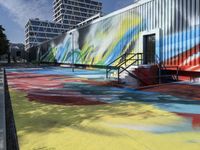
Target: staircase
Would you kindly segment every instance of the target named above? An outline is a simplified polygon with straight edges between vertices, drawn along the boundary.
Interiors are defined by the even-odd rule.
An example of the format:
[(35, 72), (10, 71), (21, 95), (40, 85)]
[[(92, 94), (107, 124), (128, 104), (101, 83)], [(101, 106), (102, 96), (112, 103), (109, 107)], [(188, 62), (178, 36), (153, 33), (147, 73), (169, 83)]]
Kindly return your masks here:
[(163, 83), (167, 83), (176, 82), (180, 80), (180, 76), (188, 76), (191, 78), (195, 78), (195, 77), (199, 79), (200, 75), (200, 72), (189, 71), (185, 71), (185, 69), (182, 69), (178, 66), (167, 66), (162, 64), (161, 61), (158, 56), (155, 56), (156, 60), (155, 64), (145, 65), (143, 63), (143, 53), (125, 53), (112, 62), (106, 66), (106, 78), (110, 78), (110, 77), (114, 78), (118, 80), (118, 83), (124, 83), (128, 85), (135, 85), (140, 86), (153, 85)]
[(134, 85), (132, 84), (137, 84), (138, 81), (142, 82), (139, 77), (134, 74), (133, 72), (137, 67), (143, 63), (143, 54), (141, 53), (125, 53), (112, 62), (106, 66), (106, 78), (113, 77), (117, 78), (118, 82), (120, 83), (124, 83)]
[[(139, 77), (134, 74), (134, 71), (139, 67), (137, 66), (132, 66), (126, 69), (128, 70), (123, 72), (120, 74), (120, 82), (125, 83), (127, 85), (138, 85), (139, 83)], [(135, 76), (132, 76), (133, 75)]]

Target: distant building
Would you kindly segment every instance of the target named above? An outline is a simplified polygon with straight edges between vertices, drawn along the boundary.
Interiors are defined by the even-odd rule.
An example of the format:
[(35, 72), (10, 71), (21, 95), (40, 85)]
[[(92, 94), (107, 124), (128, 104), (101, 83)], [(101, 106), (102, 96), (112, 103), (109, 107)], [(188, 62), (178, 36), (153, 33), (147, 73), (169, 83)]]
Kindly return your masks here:
[(48, 21), (44, 21), (37, 19), (30, 19), (26, 25), (25, 28), (25, 48), (26, 50), (43, 42), (51, 39), (55, 37), (68, 30), (67, 26), (59, 23), (50, 22)]
[(38, 19), (38, 18), (29, 20), (25, 27), (25, 50), (29, 50), (28, 49), (44, 42), (50, 40), (64, 32), (66, 32), (73, 28), (77, 27), (78, 24), (83, 26), (82, 22), (85, 24), (101, 16), (102, 3), (92, 0), (54, 0), (53, 4), (54, 14), (54, 22), (44, 21)]
[(13, 61), (18, 61), (26, 59), (26, 55), (25, 48), (24, 44), (20, 43), (10, 43), (10, 55), (11, 59), (15, 60)]
[(61, 23), (68, 26), (66, 27), (70, 29), (76, 27), (76, 25), (102, 12), (102, 3), (94, 0), (54, 0), (53, 4), (54, 12), (54, 22)]

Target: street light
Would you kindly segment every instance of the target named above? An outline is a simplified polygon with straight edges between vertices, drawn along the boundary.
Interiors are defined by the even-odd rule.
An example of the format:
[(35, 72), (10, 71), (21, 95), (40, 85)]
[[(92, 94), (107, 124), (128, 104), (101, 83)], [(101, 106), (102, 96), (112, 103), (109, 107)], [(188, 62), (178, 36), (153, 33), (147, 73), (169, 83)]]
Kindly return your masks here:
[(71, 40), (71, 44), (72, 48), (71, 46), (72, 50), (71, 48), (72, 54), (72, 71), (73, 73), (75, 69), (74, 62), (74, 43), (73, 34), (74, 33), (70, 32)]

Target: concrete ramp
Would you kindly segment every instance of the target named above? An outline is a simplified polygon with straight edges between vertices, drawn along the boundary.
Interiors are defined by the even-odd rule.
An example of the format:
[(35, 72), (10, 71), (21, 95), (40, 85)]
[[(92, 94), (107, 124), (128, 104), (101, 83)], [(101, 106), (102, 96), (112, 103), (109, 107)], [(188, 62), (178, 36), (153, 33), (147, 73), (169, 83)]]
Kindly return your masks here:
[(0, 150), (6, 150), (6, 123), (5, 119), (6, 121), (5, 116), (6, 118), (5, 113), (5, 96), (4, 92), (5, 94), (4, 89), (4, 75), (3, 70), (0, 70)]

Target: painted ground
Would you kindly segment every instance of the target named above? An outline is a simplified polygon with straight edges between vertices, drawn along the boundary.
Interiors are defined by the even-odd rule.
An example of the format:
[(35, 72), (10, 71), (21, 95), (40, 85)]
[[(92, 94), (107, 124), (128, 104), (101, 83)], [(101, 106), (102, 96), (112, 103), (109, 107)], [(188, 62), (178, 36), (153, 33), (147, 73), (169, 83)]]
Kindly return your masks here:
[(105, 71), (101, 70), (75, 70), (75, 74), (71, 70), (66, 68), (55, 68), (50, 68), (14, 69), (7, 69), (7, 75), (13, 107), (20, 147), (21, 150), (170, 150), (177, 150), (177, 148), (183, 150), (199, 150), (200, 146), (200, 101), (197, 99), (184, 98), (176, 95), (163, 94), (152, 91), (138, 91), (130, 88), (118, 86), (114, 81), (105, 80)]

